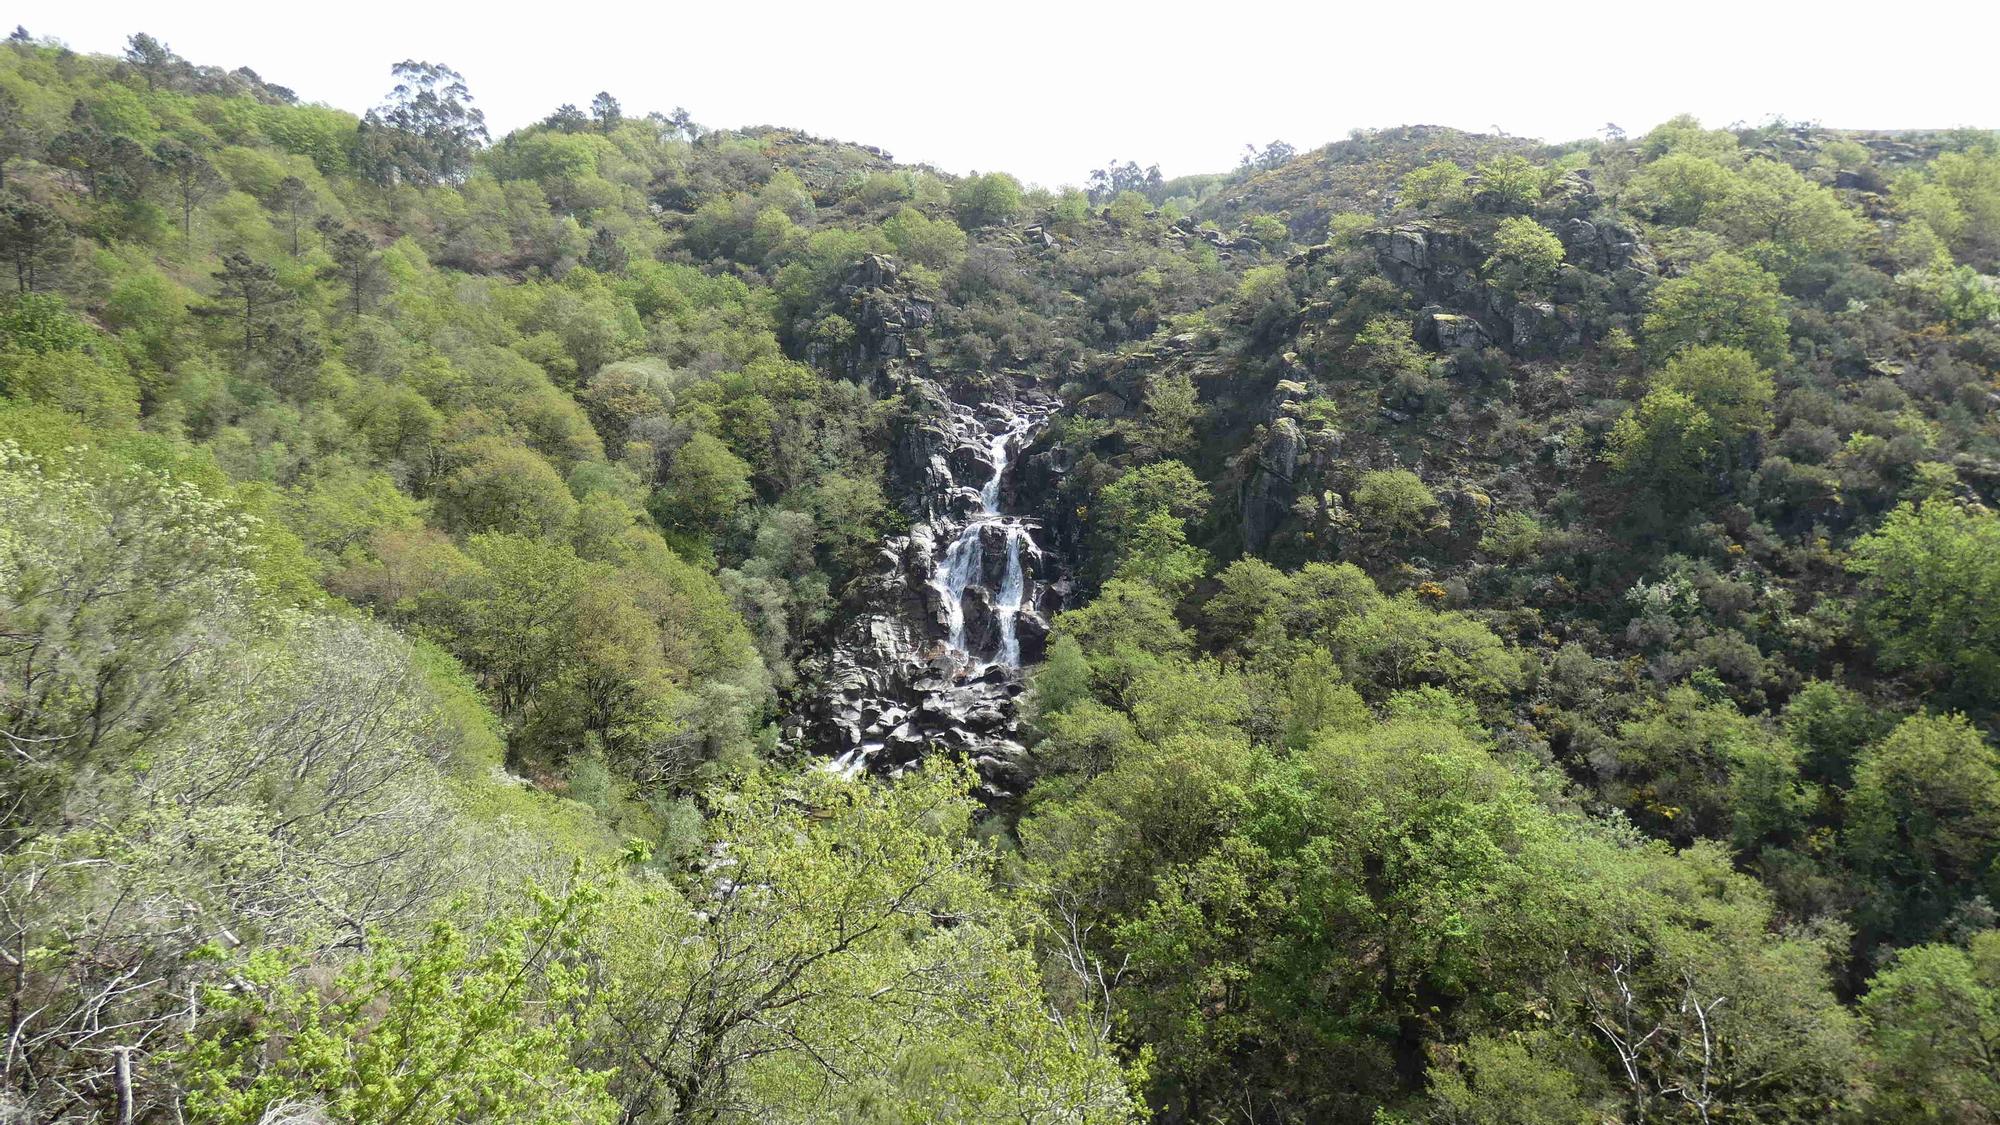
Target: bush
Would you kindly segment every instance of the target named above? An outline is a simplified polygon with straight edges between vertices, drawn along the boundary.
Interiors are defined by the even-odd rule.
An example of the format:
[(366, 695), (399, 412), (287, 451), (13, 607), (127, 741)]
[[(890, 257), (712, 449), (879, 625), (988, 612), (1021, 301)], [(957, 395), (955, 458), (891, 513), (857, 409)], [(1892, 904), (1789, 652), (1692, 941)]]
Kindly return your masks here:
[(968, 231), (987, 226), (1003, 224), (1011, 220), (1022, 208), (1023, 198), (1020, 183), (1010, 175), (995, 172), (972, 176), (958, 184), (952, 191), (951, 200), (960, 225)]
[(1564, 245), (1554, 233), (1532, 219), (1521, 217), (1510, 217), (1501, 222), (1495, 233), (1495, 250), (1483, 265), (1489, 277), (1503, 289), (1523, 295), (1544, 292), (1553, 281), (1565, 255)]
[(1465, 200), (1467, 173), (1456, 162), (1440, 159), (1406, 174), (1401, 181), (1402, 202), (1407, 206), (1423, 208), (1456, 204)]
[(1433, 514), (1439, 507), (1439, 501), (1415, 473), (1401, 469), (1372, 471), (1364, 474), (1354, 493), (1354, 500), (1368, 528), (1391, 534), (1415, 533), (1429, 528)]

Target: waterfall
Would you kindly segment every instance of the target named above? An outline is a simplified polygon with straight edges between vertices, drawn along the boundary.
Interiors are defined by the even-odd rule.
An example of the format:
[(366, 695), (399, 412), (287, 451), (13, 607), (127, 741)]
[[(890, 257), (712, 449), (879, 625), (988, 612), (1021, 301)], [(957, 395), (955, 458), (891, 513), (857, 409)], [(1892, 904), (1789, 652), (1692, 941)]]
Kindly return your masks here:
[(981, 489), (982, 516), (997, 517), (999, 492), (1008, 462), (1008, 444), (1026, 427), (1017, 421), (1016, 425), (994, 436), (989, 446), (990, 458), (993, 468), (991, 476)]
[(1018, 619), (1022, 604), (1025, 584), (1020, 555), (1026, 532), (1017, 526), (1008, 529), (1008, 558), (1002, 587), (996, 598), (995, 606), (1000, 632), (1000, 643), (996, 658), (996, 663), (1009, 668), (1017, 668), (1020, 664), (1020, 650), (1017, 632)]
[[(1021, 488), (1026, 451), (1062, 405), (1052, 396), (1009, 387), (1001, 395), (955, 399), (934, 382), (912, 382), (926, 408), (914, 414), (898, 440), (896, 469), (909, 491), (906, 509), (914, 519), (908, 532), (883, 541), (884, 571), (857, 586), (850, 617), (816, 677), (821, 689), (787, 736), (821, 751), (833, 771), (895, 774), (928, 753), (943, 750), (965, 754), (979, 769), (982, 791), (995, 797), (1023, 792), (1031, 773), (1016, 700), (1025, 688), (1022, 665), (1040, 658), (1052, 614), (1067, 590), (1062, 553), (1043, 541), (1044, 524), (1013, 501), (1048, 496), (1045, 477)], [(1033, 472), (1050, 472), (1045, 460)]]
[(965, 634), (966, 624), (963, 601), (966, 591), (974, 586), (983, 568), (981, 537), (982, 521), (969, 523), (938, 565), (932, 584), (940, 593), (947, 617), (949, 648), (962, 653), (966, 651)]
[(1026, 689), (1022, 665), (1041, 659), (1051, 624), (1070, 590), (1060, 525), (1034, 518), (1059, 495), (1066, 466), (1057, 450), (1028, 456), (1038, 434), (1063, 408), (1062, 400), (1022, 372), (983, 372), (965, 378), (934, 372), (924, 357), (921, 329), (932, 322), (935, 305), (898, 278), (895, 262), (872, 256), (850, 273), (851, 291), (868, 312), (851, 370), (905, 405), (892, 422), (887, 476), (909, 524), (881, 541), (881, 570), (858, 576), (845, 593), (829, 649), (800, 661), (802, 690), (781, 731), (787, 745), (811, 748), (838, 772), (898, 776), (929, 753), (962, 753), (978, 770), (981, 794), (998, 799), (1023, 793), (1034, 775), (1017, 700)]
[[(1011, 446), (1035, 428), (1036, 418), (1009, 412), (1005, 425), (985, 442), (991, 472), (979, 491), (979, 511), (967, 520), (936, 565), (930, 583), (939, 594), (946, 622), (948, 647), (978, 668), (996, 665), (1009, 669), (1021, 666), (1017, 622), (1028, 590), (1022, 559), (1023, 546), (1039, 555), (1022, 520), (1000, 514), (1000, 495), (1009, 466)], [(997, 529), (1006, 538), (1007, 552), (1002, 584), (992, 601), (1000, 638), (991, 661), (983, 661), (968, 646), (965, 596), (983, 581), (985, 564), (983, 541), (990, 529)], [(961, 424), (981, 425), (976, 418), (961, 419)]]

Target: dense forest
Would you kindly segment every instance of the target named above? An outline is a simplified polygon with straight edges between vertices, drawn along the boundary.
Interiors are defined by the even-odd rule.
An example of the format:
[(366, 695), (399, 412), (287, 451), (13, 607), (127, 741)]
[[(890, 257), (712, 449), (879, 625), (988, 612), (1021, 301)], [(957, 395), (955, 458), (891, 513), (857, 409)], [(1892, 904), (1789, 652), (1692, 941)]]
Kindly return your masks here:
[(0, 612), (0, 968), (6, 1015), (0, 1122), (233, 1123), (1157, 1122), (1182, 1123), (2000, 1122), (2000, 132), (1866, 133), (1782, 121), (1714, 129), (1692, 119), (1565, 145), (1422, 126), (1359, 132), (1321, 149), (1255, 148), (1234, 171), (1178, 179), (1115, 160), (1074, 190), (898, 163), (884, 151), (777, 128), (727, 130), (597, 97), (495, 140), (462, 76), (435, 62), (397, 64), (380, 107), (358, 118), (135, 34), (122, 58), (85, 55), (17, 29), (0, 60)]

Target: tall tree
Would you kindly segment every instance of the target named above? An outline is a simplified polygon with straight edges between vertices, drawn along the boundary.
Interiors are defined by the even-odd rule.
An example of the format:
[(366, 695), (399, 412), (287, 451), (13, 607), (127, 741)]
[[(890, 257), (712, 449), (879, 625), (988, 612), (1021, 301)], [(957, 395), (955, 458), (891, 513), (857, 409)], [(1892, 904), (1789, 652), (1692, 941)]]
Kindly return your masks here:
[(588, 126), (589, 117), (573, 103), (563, 103), (542, 123), (546, 126), (566, 134), (572, 134), (582, 131)]
[(294, 295), (279, 283), (274, 269), (252, 259), (240, 250), (228, 254), (215, 276), (219, 283), (216, 303), (196, 310), (204, 315), (232, 318), (240, 323), (242, 334), (242, 354), (245, 361), (256, 351), (260, 343), (273, 338), (277, 330), (273, 315), (294, 299)]
[(330, 217), (323, 217), (317, 225), (325, 237), (327, 249), (335, 264), (323, 271), (322, 276), (341, 281), (347, 290), (350, 310), (357, 318), (364, 312), (368, 297), (381, 283), (380, 254), (375, 250), (372, 240), (362, 231), (339, 223)]
[(43, 204), (18, 198), (10, 198), (0, 205), (0, 254), (15, 267), (18, 291), (26, 293), (44, 286), (68, 254), (73, 238), (69, 228), (53, 210)]
[(88, 107), (80, 100), (74, 104), (70, 116), (71, 128), (52, 139), (48, 147), (50, 163), (80, 173), (92, 200), (128, 200), (134, 198), (143, 186), (149, 162), (145, 151), (128, 137), (106, 131), (96, 123)]
[(470, 171), (473, 156), (489, 139), (482, 111), (472, 105), (473, 98), (461, 74), (442, 64), (407, 60), (391, 69), (398, 81), (385, 104), (369, 114), (366, 122), (392, 131), (393, 170), (401, 179), (426, 186), (463, 181)]
[(145, 32), (129, 36), (124, 59), (145, 78), (149, 89), (156, 89), (163, 85), (171, 86), (178, 77), (193, 70), (187, 61), (176, 54), (164, 43)]
[(618, 100), (609, 93), (601, 91), (593, 98), (591, 105), (591, 115), (598, 123), (600, 131), (608, 133), (622, 121), (622, 108)]
[(296, 258), (301, 251), (300, 234), (315, 205), (313, 194), (304, 180), (296, 176), (287, 176), (279, 183), (273, 205), (279, 212), (288, 234), (291, 255)]
[(172, 141), (163, 141), (155, 149), (153, 163), (174, 202), (180, 210), (182, 220), (184, 244), (191, 245), (191, 218), (196, 208), (225, 190), (227, 185), (221, 175), (209, 161), (188, 147)]
[(0, 189), (5, 187), (5, 165), (9, 160), (30, 155), (35, 151), (37, 140), (34, 133), (28, 126), (18, 99), (11, 91), (0, 89)]

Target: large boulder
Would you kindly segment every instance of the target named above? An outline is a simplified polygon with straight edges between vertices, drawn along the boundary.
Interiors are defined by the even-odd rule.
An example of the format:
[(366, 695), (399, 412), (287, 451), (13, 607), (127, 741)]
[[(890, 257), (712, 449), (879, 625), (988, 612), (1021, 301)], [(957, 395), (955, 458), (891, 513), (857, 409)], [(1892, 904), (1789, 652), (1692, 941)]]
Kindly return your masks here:
[(1305, 442), (1303, 433), (1295, 420), (1289, 417), (1280, 417), (1271, 423), (1258, 450), (1254, 467), (1242, 486), (1240, 498), (1241, 529), (1246, 550), (1253, 554), (1262, 550), (1277, 527), (1288, 515), (1296, 494), (1296, 479)]

